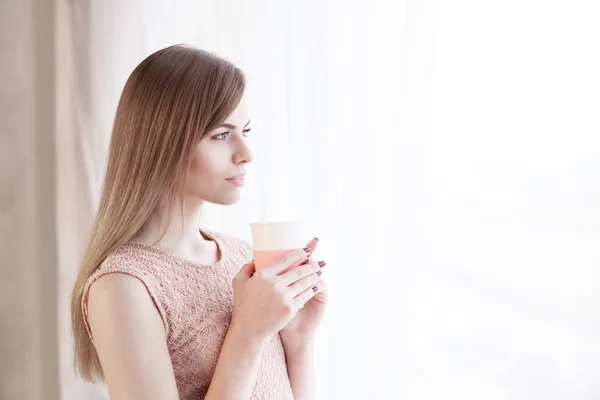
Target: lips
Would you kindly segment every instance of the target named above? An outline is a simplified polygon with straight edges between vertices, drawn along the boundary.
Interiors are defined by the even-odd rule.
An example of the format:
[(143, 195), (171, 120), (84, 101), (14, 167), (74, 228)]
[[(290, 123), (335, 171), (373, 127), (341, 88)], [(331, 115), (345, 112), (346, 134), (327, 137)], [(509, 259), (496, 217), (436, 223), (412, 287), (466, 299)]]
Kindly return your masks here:
[(245, 185), (244, 178), (245, 174), (243, 174), (235, 176), (225, 179), (232, 184), (237, 187), (241, 187)]
[(242, 174), (234, 176), (227, 178), (225, 179), (227, 180), (243, 180), (245, 176), (245, 174)]

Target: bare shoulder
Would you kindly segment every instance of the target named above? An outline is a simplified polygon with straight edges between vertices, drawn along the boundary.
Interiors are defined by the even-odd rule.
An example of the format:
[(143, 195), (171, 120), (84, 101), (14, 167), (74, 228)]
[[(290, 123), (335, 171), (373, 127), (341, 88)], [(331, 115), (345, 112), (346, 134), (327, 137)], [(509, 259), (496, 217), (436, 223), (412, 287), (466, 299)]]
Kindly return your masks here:
[(137, 278), (123, 273), (109, 273), (98, 278), (90, 288), (88, 300), (88, 319), (95, 346), (99, 356), (111, 399), (179, 399), (166, 339), (166, 335), (162, 319), (144, 283)]
[[(154, 320), (158, 313), (156, 306), (143, 282), (139, 279), (125, 273), (109, 273), (99, 277), (90, 287), (88, 301), (88, 312), (90, 325), (95, 338), (94, 328), (99, 329), (107, 322), (117, 323), (121, 321), (134, 320), (143, 321), (147, 323)], [(161, 329), (164, 330), (162, 320), (158, 314)]]
[(143, 303), (143, 298), (145, 294), (146, 290), (142, 282), (138, 279), (125, 273), (108, 273), (98, 278), (90, 287), (89, 300), (91, 309), (93, 304), (99, 303), (107, 305), (122, 300), (130, 300), (136, 303)]

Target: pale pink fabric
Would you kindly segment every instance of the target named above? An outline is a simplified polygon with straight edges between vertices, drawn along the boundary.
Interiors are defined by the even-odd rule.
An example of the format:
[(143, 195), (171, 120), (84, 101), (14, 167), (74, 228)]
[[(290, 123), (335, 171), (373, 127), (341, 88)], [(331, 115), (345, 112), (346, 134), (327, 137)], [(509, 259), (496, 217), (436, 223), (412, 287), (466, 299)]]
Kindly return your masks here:
[[(147, 247), (135, 242), (129, 242), (107, 258), (89, 279), (86, 284), (82, 306), (87, 326), (87, 296), (90, 287), (100, 276), (111, 273), (125, 273), (135, 277), (144, 283), (158, 310), (165, 326), (168, 347), (174, 370), (181, 400), (198, 400), (204, 398), (211, 380), (232, 315), (233, 307), (233, 297), (232, 280), (243, 264), (252, 260), (252, 249), (249, 244), (232, 236), (202, 231), (217, 243), (221, 253), (219, 261), (211, 265), (196, 264), (167, 251)], [(279, 334), (275, 334), (263, 349), (257, 380), (251, 399), (272, 400), (293, 399), (283, 347)]]

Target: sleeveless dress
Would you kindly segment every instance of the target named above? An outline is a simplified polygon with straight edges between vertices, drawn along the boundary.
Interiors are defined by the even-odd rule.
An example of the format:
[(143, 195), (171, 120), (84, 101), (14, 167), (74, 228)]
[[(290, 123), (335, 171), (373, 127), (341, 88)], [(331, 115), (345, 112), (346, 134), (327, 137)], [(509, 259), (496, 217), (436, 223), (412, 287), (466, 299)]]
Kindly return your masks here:
[[(101, 276), (112, 273), (125, 273), (138, 279), (143, 283), (154, 302), (164, 324), (168, 347), (181, 400), (197, 400), (205, 398), (232, 317), (233, 307), (233, 295), (232, 280), (243, 264), (250, 262), (252, 258), (252, 248), (248, 243), (232, 236), (202, 230), (203, 234), (214, 241), (220, 250), (220, 258), (215, 264), (207, 265), (194, 263), (166, 250), (151, 248), (136, 242), (128, 242), (108, 257), (90, 277), (86, 282), (82, 304), (82, 310), (88, 333), (92, 339), (87, 316), (87, 299), (91, 285)], [(263, 349), (256, 381), (251, 400), (294, 400), (287, 370), (284, 350), (280, 335), (276, 334), (267, 343)]]

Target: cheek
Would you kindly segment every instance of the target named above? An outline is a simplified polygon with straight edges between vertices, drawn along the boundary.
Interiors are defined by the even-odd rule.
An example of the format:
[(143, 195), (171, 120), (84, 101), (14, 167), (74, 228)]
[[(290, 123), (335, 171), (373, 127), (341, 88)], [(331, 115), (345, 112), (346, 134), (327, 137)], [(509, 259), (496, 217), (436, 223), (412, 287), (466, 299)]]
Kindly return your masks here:
[(189, 173), (190, 180), (197, 182), (204, 182), (205, 184), (222, 177), (225, 171), (224, 155), (217, 149), (213, 149), (210, 151), (197, 151), (192, 161)]
[(209, 181), (211, 175), (214, 175), (210, 169), (212, 166), (199, 160), (193, 163), (192, 162), (189, 172), (189, 180), (194, 183)]

